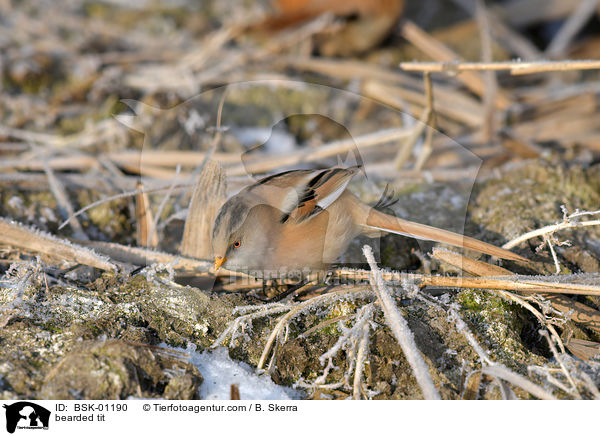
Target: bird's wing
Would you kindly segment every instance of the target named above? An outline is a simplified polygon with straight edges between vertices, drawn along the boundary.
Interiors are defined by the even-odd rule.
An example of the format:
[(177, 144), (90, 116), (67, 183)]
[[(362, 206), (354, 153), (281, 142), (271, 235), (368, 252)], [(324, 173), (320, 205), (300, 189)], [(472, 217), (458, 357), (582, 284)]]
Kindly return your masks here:
[(295, 170), (273, 175), (259, 181), (248, 189), (252, 192), (264, 199), (265, 203), (277, 208), (282, 212), (281, 222), (292, 220), (299, 222), (313, 217), (329, 207), (345, 190), (351, 179), (359, 169), (359, 166), (349, 168), (334, 168), (323, 170)]

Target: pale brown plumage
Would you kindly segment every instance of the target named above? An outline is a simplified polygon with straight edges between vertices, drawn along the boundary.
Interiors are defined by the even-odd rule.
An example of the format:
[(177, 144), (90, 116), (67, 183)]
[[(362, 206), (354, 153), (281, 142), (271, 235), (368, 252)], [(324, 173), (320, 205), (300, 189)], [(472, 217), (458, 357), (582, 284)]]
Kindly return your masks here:
[(357, 166), (349, 169), (335, 168), (323, 170), (293, 170), (267, 177), (248, 187), (229, 199), (220, 209), (213, 228), (213, 247), (216, 269), (222, 265), (230, 269), (248, 271), (259, 276), (279, 276), (282, 270), (324, 270), (345, 251), (352, 239), (361, 234), (374, 236), (384, 231), (459, 246), (502, 258), (519, 261), (528, 261), (519, 255), (476, 239), (433, 227), (405, 220), (383, 213), (364, 203), (346, 189), (352, 177), (360, 170)]

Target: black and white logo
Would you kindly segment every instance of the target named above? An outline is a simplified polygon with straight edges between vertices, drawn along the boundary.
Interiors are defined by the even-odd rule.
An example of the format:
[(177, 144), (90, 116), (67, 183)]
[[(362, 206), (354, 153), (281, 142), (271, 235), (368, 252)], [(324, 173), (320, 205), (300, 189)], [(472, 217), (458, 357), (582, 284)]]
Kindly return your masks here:
[(16, 429), (48, 429), (51, 412), (43, 407), (31, 402), (25, 401), (21, 401), (8, 405), (4, 405), (6, 417), (6, 428), (9, 433), (14, 433)]

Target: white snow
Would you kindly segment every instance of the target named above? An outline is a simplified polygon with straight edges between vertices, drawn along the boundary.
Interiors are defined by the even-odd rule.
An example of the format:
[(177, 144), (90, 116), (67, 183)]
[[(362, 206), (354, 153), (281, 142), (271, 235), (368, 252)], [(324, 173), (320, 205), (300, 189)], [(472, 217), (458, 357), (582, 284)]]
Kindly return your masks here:
[(230, 359), (227, 348), (220, 347), (210, 351), (196, 352), (191, 349), (185, 350), (190, 356), (190, 362), (198, 368), (204, 379), (200, 389), (200, 398), (208, 400), (230, 400), (230, 388), (232, 384), (238, 384), (241, 400), (288, 400), (301, 399), (304, 395), (303, 391), (276, 385), (267, 374), (257, 375), (253, 369), (248, 364)]

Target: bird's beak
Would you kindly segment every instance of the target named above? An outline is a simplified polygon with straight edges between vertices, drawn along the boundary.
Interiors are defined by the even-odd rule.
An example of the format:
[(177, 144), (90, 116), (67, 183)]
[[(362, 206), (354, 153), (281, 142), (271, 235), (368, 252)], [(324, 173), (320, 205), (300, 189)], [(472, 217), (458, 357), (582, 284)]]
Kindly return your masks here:
[(214, 260), (214, 268), (216, 272), (225, 262), (226, 262), (227, 258), (222, 256), (216, 256)]

